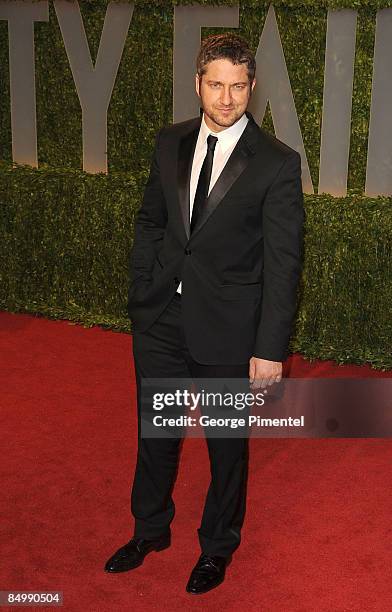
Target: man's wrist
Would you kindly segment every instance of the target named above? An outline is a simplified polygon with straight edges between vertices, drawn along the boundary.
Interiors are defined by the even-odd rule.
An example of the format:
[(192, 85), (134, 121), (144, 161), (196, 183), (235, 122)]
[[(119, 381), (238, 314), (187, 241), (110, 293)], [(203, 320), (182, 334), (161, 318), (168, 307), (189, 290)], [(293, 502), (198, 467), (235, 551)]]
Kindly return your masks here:
[(254, 351), (252, 354), (252, 357), (269, 361), (278, 362), (282, 363), (287, 359), (287, 355), (278, 354), (265, 352)]

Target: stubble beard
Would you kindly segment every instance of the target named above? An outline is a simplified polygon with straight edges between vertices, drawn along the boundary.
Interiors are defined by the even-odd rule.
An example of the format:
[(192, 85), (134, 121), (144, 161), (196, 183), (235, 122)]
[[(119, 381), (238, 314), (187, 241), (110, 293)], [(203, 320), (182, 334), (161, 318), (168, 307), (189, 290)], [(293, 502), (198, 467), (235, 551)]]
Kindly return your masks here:
[(234, 109), (226, 116), (222, 114), (217, 110), (209, 109), (205, 110), (203, 107), (203, 110), (207, 117), (217, 125), (224, 128), (228, 128), (241, 118), (240, 117), (244, 114), (245, 110), (241, 112), (235, 109)]

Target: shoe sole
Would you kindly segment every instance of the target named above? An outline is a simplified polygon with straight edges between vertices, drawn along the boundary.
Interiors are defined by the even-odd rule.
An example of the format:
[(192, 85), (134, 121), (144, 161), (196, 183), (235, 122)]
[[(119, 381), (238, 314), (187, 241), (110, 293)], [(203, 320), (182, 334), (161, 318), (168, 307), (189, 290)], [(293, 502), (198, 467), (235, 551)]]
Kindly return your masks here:
[(194, 591), (188, 590), (186, 587), (186, 592), (192, 595), (201, 595), (206, 593), (217, 587), (224, 582), (224, 578), (226, 577), (223, 577), (220, 581), (207, 589), (202, 591)]

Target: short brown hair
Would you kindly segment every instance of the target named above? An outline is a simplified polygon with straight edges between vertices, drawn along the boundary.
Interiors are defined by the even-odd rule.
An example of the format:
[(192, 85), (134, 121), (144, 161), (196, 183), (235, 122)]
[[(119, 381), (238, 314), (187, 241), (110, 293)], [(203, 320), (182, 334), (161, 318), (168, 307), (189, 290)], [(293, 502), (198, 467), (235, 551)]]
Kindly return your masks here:
[(237, 34), (227, 32), (222, 34), (208, 36), (202, 41), (196, 62), (197, 74), (201, 77), (206, 71), (206, 65), (212, 61), (218, 59), (228, 59), (234, 64), (247, 64), (248, 79), (251, 83), (254, 79), (256, 68), (256, 63), (254, 55), (250, 49), (246, 40)]

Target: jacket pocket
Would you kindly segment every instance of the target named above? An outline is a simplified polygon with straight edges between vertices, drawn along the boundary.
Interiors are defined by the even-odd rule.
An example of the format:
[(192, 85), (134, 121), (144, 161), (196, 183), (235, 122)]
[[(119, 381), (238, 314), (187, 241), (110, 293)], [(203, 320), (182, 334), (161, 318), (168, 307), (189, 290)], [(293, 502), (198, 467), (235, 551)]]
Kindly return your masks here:
[(226, 284), (220, 286), (220, 292), (223, 299), (231, 300), (252, 299), (256, 298), (260, 298), (262, 293), (262, 287), (261, 283), (253, 283), (249, 284)]

